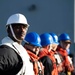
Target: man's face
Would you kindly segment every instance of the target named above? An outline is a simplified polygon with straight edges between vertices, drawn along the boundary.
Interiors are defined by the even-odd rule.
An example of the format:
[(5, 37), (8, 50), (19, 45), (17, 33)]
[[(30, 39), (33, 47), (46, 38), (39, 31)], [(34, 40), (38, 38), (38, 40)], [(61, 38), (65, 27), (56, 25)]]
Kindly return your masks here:
[(72, 44), (70, 42), (66, 42), (62, 41), (61, 44), (62, 48), (66, 50), (70, 48), (70, 44)]
[(56, 50), (58, 45), (54, 43), (52, 45), (52, 50), (56, 51), (54, 50)]
[[(37, 55), (38, 55), (41, 48), (32, 44), (27, 44), (27, 49), (31, 50), (31, 52), (32, 52)], [(26, 46), (25, 44), (24, 47)]]
[(12, 25), (13, 30), (15, 35), (18, 40), (23, 40), (26, 34), (28, 28), (27, 25), (19, 24), (14, 24), (16, 25)]

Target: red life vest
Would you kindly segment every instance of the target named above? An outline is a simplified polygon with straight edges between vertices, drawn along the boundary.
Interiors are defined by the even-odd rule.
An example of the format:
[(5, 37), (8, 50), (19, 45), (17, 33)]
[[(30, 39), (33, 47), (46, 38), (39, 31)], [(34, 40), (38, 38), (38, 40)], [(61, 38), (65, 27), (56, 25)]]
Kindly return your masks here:
[(39, 60), (39, 57), (30, 51), (28, 49), (27, 51), (30, 57), (32, 62), (33, 62), (33, 67), (35, 75), (39, 75), (37, 74), (41, 73), (41, 75), (43, 75), (44, 71), (43, 73), (44, 69), (43, 71), (43, 66), (41, 62), (37, 61)]
[(57, 53), (58, 51), (61, 55), (63, 59), (63, 66), (62, 67), (66, 70), (67, 68), (67, 71), (71, 71), (70, 72), (74, 70), (74, 68), (73, 64), (71, 64), (68, 58), (68, 54), (66, 50), (65, 50), (59, 46), (57, 48)]
[(43, 49), (39, 54), (40, 58), (44, 56), (48, 56), (52, 61), (53, 65), (53, 68), (52, 75), (58, 75), (58, 69), (57, 71), (56, 61), (54, 57), (54, 52), (50, 51), (49, 53), (47, 49), (43, 48)]

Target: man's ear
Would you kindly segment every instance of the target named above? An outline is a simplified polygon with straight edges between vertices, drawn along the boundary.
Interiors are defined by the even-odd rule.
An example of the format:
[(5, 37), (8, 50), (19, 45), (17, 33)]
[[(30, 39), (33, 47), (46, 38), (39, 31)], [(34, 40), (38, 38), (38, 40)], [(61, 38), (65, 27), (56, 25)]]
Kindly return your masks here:
[(7, 30), (8, 34), (10, 31), (10, 27), (8, 25)]
[(8, 35), (11, 35), (11, 31), (9, 26), (8, 25), (7, 30)]
[(47, 50), (51, 49), (50, 48), (50, 45), (47, 45)]

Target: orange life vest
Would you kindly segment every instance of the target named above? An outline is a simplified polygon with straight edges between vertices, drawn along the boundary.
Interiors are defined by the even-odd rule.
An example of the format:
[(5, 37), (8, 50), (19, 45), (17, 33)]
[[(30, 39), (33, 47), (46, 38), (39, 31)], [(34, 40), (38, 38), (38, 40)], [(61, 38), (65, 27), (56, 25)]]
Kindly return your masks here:
[(44, 56), (48, 56), (52, 61), (53, 65), (53, 68), (52, 75), (58, 75), (57, 66), (56, 65), (56, 61), (54, 57), (54, 54), (51, 50), (49, 53), (47, 49), (43, 49), (39, 54), (40, 58)]
[[(43, 73), (44, 69), (43, 71), (43, 66), (41, 62), (37, 61), (39, 60), (39, 57), (30, 51), (28, 49), (27, 51), (30, 57), (32, 62), (33, 62), (33, 67), (35, 74), (35, 75), (39, 75), (37, 74), (41, 73), (41, 75), (43, 75), (44, 71)], [(41, 68), (41, 69), (40, 70), (40, 68)]]
[(70, 72), (74, 70), (74, 68), (73, 63), (72, 65), (68, 59), (68, 55), (67, 51), (62, 48), (59, 46), (57, 48), (57, 52), (58, 52), (62, 55), (63, 61), (63, 66), (62, 66), (66, 71), (66, 68), (68, 72), (69, 70)]

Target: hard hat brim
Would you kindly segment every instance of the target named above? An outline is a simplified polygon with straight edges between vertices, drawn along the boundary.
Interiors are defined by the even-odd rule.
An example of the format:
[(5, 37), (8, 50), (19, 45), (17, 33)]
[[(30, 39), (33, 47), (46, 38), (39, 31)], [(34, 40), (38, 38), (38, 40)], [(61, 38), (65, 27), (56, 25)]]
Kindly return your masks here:
[(22, 24), (29, 27), (30, 25), (29, 24), (17, 23), (12, 23), (10, 24), (6, 24), (6, 26), (18, 24)]
[(71, 41), (69, 40), (64, 40), (65, 43), (70, 43), (71, 45)]

